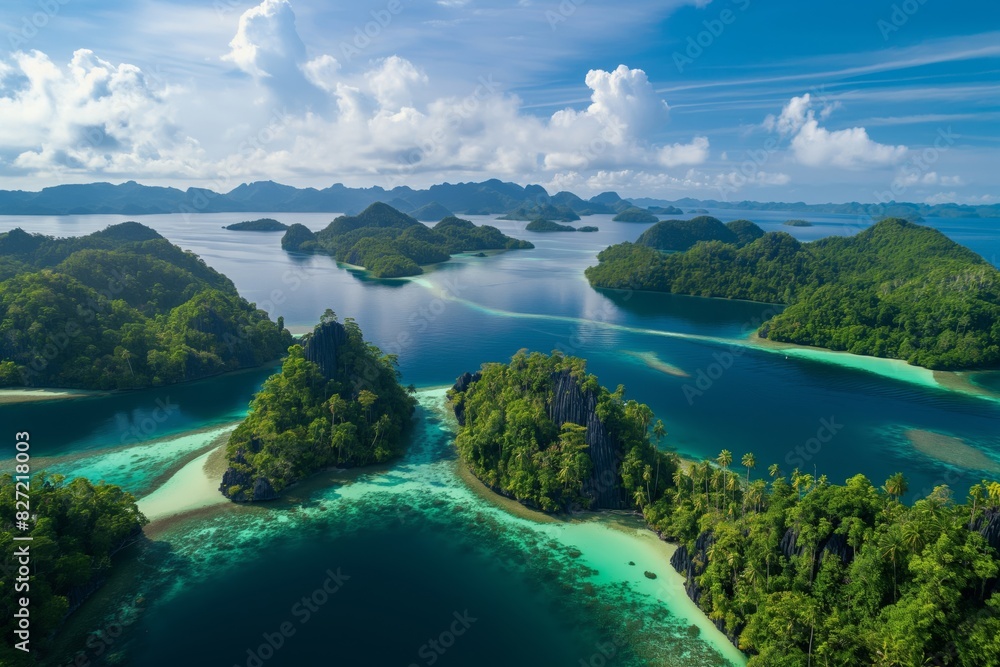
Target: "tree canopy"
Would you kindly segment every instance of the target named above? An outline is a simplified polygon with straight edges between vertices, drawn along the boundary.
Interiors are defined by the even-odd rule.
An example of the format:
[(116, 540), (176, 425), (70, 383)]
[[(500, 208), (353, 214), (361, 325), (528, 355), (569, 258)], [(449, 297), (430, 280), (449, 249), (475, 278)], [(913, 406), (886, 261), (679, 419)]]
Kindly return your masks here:
[[(0, 644), (0, 665), (24, 664), (25, 654), (13, 648), (16, 604), (19, 598), (26, 597), (30, 599), (31, 650), (44, 655), (56, 629), (60, 627), (67, 615), (85, 599), (89, 586), (105, 577), (111, 568), (113, 555), (141, 537), (141, 528), (148, 522), (136, 506), (135, 497), (116, 486), (101, 483), (95, 485), (83, 477), (68, 481), (62, 476), (40, 472), (31, 477), (29, 493), (32, 517), (29, 531), (18, 530), (14, 524), (16, 509), (15, 480), (10, 474), (0, 475), (0, 557), (5, 566), (0, 571), (0, 626), (6, 641)], [(32, 568), (28, 591), (15, 591), (18, 561), (14, 551), (22, 545), (29, 545)], [(12, 538), (16, 536), (31, 536), (31, 541), (15, 542)]]
[(136, 222), (125, 222), (87, 236), (61, 239), (25, 233), (18, 228), (0, 237), (0, 385), (50, 386), (92, 389), (126, 389), (168, 384), (261, 364), (279, 358), (291, 342), (290, 334), (271, 321), (266, 313), (240, 297), (233, 283), (192, 253), (181, 250), (153, 230)]

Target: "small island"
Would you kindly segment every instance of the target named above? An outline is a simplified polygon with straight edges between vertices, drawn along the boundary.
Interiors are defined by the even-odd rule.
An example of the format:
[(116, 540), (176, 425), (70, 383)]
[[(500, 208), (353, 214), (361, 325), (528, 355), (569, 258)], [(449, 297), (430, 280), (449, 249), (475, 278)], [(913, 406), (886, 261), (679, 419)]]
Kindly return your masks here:
[(792, 219), (781, 223), (786, 226), (795, 227), (810, 227), (815, 226), (810, 222), (805, 220), (799, 219)]
[(238, 231), (248, 231), (269, 232), (284, 231), (288, 229), (288, 225), (271, 218), (262, 218), (257, 220), (235, 223), (224, 227), (224, 229)]
[(553, 232), (593, 232), (598, 231), (598, 227), (588, 226), (584, 226), (579, 228), (575, 228), (569, 225), (565, 225), (544, 219), (536, 219), (527, 225), (525, 229), (532, 232), (540, 232), (544, 233)]
[(329, 309), (315, 329), (290, 348), (280, 372), (270, 377), (251, 402), (249, 414), (232, 434), (225, 450), (229, 465), (223, 476), (219, 491), (235, 502), (273, 501), (290, 485), (324, 468), (364, 466), (388, 461), (402, 454), (415, 403), (410, 390), (401, 386), (394, 356), (384, 354), (375, 346), (365, 341), (358, 325), (350, 317), (341, 323)]
[(0, 386), (49, 387), (104, 390), (145, 388), (198, 379), (228, 371), (259, 366), (282, 357), (293, 339), (280, 318), (274, 324), (267, 314), (242, 298), (231, 281), (193, 254), (174, 245), (152, 229), (136, 222), (124, 222), (85, 236), (64, 239), (30, 234), (16, 228), (0, 237)]
[(647, 210), (636, 207), (630, 207), (617, 214), (612, 220), (616, 222), (645, 223), (655, 223), (659, 221), (658, 217)]
[(455, 442), (461, 458), (475, 476), (493, 490), (544, 512), (560, 512), (575, 509), (624, 509), (644, 506), (648, 498), (660, 498), (678, 466), (677, 457), (658, 451), (650, 440), (649, 429), (658, 437), (663, 434), (662, 424), (654, 424), (652, 411), (646, 406), (625, 398), (622, 386), (613, 392), (601, 386), (595, 376), (587, 373), (584, 360), (559, 354), (528, 353), (522, 350), (507, 364), (484, 364), (480, 371), (463, 375), (449, 393), (460, 428)]
[(372, 205), (356, 216), (340, 216), (317, 234), (302, 225), (292, 225), (286, 232), (281, 242), (283, 250), (295, 252), (320, 252), (332, 255), (337, 261), (364, 267), (376, 278), (395, 278), (422, 274), (422, 266), (448, 261), (453, 254), (473, 251), (492, 250), (531, 249), (532, 243), (507, 236), (494, 227), (486, 225), (478, 226), (470, 221), (454, 217), (444, 218), (431, 228), (386, 204), (379, 202)]
[[(936, 371), (1000, 367), (1000, 272), (984, 259), (936, 230), (899, 219), (884, 220), (852, 237), (829, 237), (804, 245), (785, 232), (770, 232), (745, 245), (715, 238), (721, 232), (715, 218), (701, 219), (702, 228), (681, 244), (672, 244), (673, 237), (652, 236), (613, 246), (598, 254), (599, 264), (585, 271), (593, 287), (638, 289), (781, 304), (789, 306), (759, 327), (760, 338), (878, 357), (901, 359)], [(691, 238), (708, 236), (713, 239), (682, 248)], [(684, 252), (663, 254), (664, 245)]]
[(646, 209), (652, 213), (658, 215), (683, 215), (685, 211), (675, 206), (650, 206)]

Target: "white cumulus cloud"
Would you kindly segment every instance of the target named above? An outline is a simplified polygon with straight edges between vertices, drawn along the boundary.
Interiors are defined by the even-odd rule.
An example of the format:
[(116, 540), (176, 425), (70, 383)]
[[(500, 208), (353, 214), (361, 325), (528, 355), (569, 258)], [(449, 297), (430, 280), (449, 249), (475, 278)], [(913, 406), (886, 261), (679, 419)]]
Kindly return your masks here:
[(39, 51), (14, 53), (1, 69), (0, 86), (0, 154), (8, 162), (21, 169), (45, 173), (73, 171), (127, 174), (195, 174), (202, 154), (196, 142), (183, 134), (174, 123), (170, 99), (173, 92), (170, 88), (152, 83), (139, 68), (129, 64), (113, 65), (88, 50), (77, 50), (66, 67), (60, 67)]
[(847, 169), (855, 169), (896, 164), (903, 159), (908, 147), (882, 144), (874, 141), (863, 126), (831, 131), (820, 125), (819, 120), (828, 118), (836, 107), (827, 105), (821, 109), (818, 118), (810, 94), (791, 98), (778, 116), (770, 115), (764, 119), (763, 128), (791, 138), (791, 151), (796, 160), (801, 164), (814, 167), (832, 166)]

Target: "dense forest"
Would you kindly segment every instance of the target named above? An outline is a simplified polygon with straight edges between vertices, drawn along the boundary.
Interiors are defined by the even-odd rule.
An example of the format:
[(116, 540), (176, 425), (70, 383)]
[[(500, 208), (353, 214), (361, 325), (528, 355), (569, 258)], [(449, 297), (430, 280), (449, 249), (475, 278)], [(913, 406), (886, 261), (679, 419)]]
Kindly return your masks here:
[(289, 333), (268, 319), (267, 314), (241, 298), (232, 282), (192, 253), (181, 250), (153, 230), (136, 222), (125, 222), (86, 236), (60, 239), (13, 230), (0, 237), (0, 386), (63, 387), (94, 389), (127, 389), (174, 383), (261, 364), (280, 357), (292, 341)]
[[(32, 658), (44, 653), (54, 633), (69, 613), (75, 610), (108, 574), (115, 554), (141, 537), (141, 529), (148, 521), (138, 510), (133, 496), (112, 485), (102, 483), (95, 485), (82, 477), (67, 482), (63, 476), (39, 472), (30, 481), (30, 531), (19, 531), (13, 523), (20, 508), (15, 508), (15, 481), (10, 474), (0, 475), (0, 556), (3, 566), (0, 570), (0, 626), (5, 639), (0, 645), (0, 665), (34, 664)], [(14, 648), (17, 602), (23, 596), (30, 600), (30, 656)], [(28, 544), (32, 568), (28, 590), (15, 590), (18, 562), (14, 551)], [(30, 536), (32, 541), (14, 542), (13, 536)]]
[(431, 228), (383, 203), (374, 203), (358, 216), (339, 216), (322, 231), (314, 234), (302, 225), (292, 225), (282, 240), (282, 247), (288, 251), (326, 252), (339, 261), (365, 267), (376, 277), (385, 278), (409, 276), (422, 273), (420, 266), (447, 261), (454, 253), (483, 250), (533, 248), (532, 244), (505, 235), (493, 226), (476, 226), (470, 221), (452, 217), (443, 219)]
[(612, 246), (598, 255), (599, 263), (585, 272), (594, 287), (636, 289), (787, 304), (788, 308), (761, 326), (759, 334), (768, 339), (880, 357), (897, 358), (932, 369), (986, 368), (1000, 366), (1000, 272), (982, 258), (933, 229), (897, 219), (886, 219), (852, 237), (829, 237), (805, 245), (784, 232), (770, 232), (745, 245), (715, 240), (696, 244), (685, 252), (661, 253), (652, 238)]
[(667, 539), (682, 543), (671, 562), (686, 577), (688, 593), (714, 622), (750, 655), (749, 667), (794, 667), (812, 665), (876, 665), (882, 667), (910, 667), (916, 665), (956, 665), (974, 667), (1000, 664), (1000, 483), (985, 481), (972, 487), (966, 504), (957, 503), (947, 486), (940, 487), (908, 507), (899, 500), (908, 491), (905, 477), (896, 473), (879, 489), (861, 474), (838, 486), (794, 469), (786, 478), (776, 464), (766, 469), (770, 480), (752, 479), (758, 464), (751, 452), (734, 461), (732, 452), (723, 449), (717, 460), (676, 470), (668, 492), (642, 508), (647, 522)]
[[(548, 355), (520, 351), (508, 364), (486, 363), (474, 378), (451, 389), (450, 396), (461, 423), (456, 443), (460, 455), (474, 474), (491, 488), (545, 511), (559, 511), (575, 507), (586, 508), (596, 505), (629, 507), (661, 495), (676, 467), (676, 458), (659, 452), (650, 442), (648, 432), (651, 428), (658, 439), (662, 434), (662, 424), (652, 424), (652, 411), (645, 405), (625, 398), (622, 386), (613, 392), (599, 385), (596, 376), (587, 373), (584, 360), (555, 353)], [(618, 497), (605, 500), (600, 497), (613, 488)]]
[(382, 463), (401, 454), (415, 403), (411, 390), (400, 386), (395, 356), (383, 354), (377, 346), (365, 341), (357, 323), (348, 317), (342, 324), (329, 309), (311, 334), (304, 336), (300, 344), (291, 347), (280, 372), (268, 378), (251, 402), (248, 416), (232, 434), (226, 449), (229, 465), (219, 490), (235, 501), (272, 500), (287, 486), (319, 470), (333, 466), (348, 467)]

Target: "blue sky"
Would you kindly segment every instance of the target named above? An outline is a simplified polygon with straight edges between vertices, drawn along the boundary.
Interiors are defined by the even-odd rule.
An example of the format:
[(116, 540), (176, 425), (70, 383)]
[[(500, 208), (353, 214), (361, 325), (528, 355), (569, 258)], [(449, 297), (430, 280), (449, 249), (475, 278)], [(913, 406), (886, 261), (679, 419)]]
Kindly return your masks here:
[(984, 2), (925, 0), (818, 3), (751, 0), (667, 0), (614, 3), (595, 0), (386, 0), (330, 3), (311, 0), (184, 1), (9, 0), (0, 7), (0, 188), (34, 189), (63, 182), (125, 181), (228, 190), (245, 181), (271, 179), (295, 185), (416, 185), (497, 178), (591, 195), (612, 188), (627, 196), (804, 201), (1000, 202), (1000, 6)]

